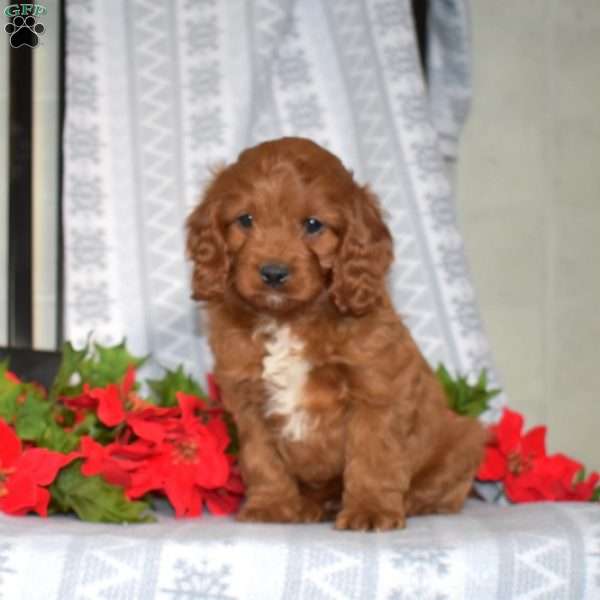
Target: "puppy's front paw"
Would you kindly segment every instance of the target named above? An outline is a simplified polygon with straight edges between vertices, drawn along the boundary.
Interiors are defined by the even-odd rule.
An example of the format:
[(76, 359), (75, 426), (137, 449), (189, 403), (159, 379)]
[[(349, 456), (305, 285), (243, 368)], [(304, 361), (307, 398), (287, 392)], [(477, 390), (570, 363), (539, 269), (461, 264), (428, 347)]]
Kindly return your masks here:
[(335, 522), (335, 527), (340, 530), (356, 530), (367, 531), (371, 530), (380, 531), (386, 531), (405, 527), (405, 519), (404, 514), (381, 511), (373, 511), (362, 509), (344, 508), (338, 515)]
[(306, 498), (301, 498), (291, 501), (284, 501), (269, 505), (253, 503), (250, 499), (237, 515), (237, 520), (244, 522), (296, 523), (312, 523), (322, 521), (324, 514), (323, 508), (315, 502)]

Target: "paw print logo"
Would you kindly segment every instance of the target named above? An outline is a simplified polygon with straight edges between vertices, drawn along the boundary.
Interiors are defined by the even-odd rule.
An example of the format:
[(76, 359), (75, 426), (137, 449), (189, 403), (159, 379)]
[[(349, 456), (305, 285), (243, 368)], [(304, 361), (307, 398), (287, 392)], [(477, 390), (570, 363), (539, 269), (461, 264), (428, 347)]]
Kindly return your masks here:
[(34, 48), (38, 46), (39, 42), (39, 36), (45, 32), (45, 28), (43, 24), (37, 22), (36, 18), (30, 15), (25, 18), (19, 15), (14, 17), (12, 21), (5, 26), (5, 32), (10, 35), (10, 43), (11, 47), (16, 48), (23, 46), (27, 46)]

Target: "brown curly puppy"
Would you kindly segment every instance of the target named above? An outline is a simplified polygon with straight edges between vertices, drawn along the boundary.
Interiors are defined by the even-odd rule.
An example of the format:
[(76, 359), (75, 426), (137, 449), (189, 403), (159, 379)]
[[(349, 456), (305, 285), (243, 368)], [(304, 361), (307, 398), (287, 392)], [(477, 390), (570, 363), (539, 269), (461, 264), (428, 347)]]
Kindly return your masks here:
[(188, 253), (193, 262), (193, 298), (206, 301), (210, 327), (210, 341), (215, 357), (215, 375), (239, 429), (242, 473), (247, 485), (247, 500), (238, 518), (245, 521), (310, 522), (324, 519), (337, 504), (336, 528), (388, 530), (404, 526), (406, 515), (460, 510), (481, 459), (485, 435), (482, 427), (474, 420), (455, 416), (448, 410), (444, 392), (393, 307), (386, 290), (385, 277), (393, 258), (392, 237), (383, 221), (376, 198), (366, 187), (359, 186), (337, 157), (307, 139), (287, 138), (264, 143), (242, 152), (236, 163), (218, 172), (201, 201), (188, 220)]

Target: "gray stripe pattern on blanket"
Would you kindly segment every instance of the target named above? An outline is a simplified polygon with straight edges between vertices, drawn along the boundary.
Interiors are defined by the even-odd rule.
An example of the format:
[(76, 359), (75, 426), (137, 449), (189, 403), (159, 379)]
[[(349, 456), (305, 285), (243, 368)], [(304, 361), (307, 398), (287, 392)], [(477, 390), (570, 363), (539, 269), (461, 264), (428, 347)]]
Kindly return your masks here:
[(40, 600), (92, 598), (157, 599), (211, 599), (215, 600), (360, 598), (378, 600), (450, 600), (513, 599), (593, 600), (600, 597), (600, 506), (588, 504), (536, 504), (505, 507), (472, 501), (461, 515), (419, 517), (410, 520), (407, 530), (378, 534), (334, 531), (331, 524), (297, 526), (237, 524), (229, 518), (208, 517), (174, 522), (170, 517), (161, 517), (159, 523), (129, 527), (84, 523), (60, 516), (41, 523), (39, 519), (0, 518), (0, 598)]
[[(417, 51), (410, 4), (407, 0), (204, 0), (198, 1), (72, 0), (68, 2), (67, 70), (68, 102), (65, 137), (65, 204), (67, 337), (81, 344), (91, 330), (100, 342), (113, 342), (125, 336), (136, 353), (152, 352), (157, 364), (183, 367), (199, 376), (212, 366), (197, 309), (189, 298), (189, 266), (185, 262), (183, 222), (215, 165), (234, 159), (241, 149), (265, 139), (286, 135), (308, 136), (340, 155), (361, 182), (370, 182), (383, 204), (395, 240), (396, 260), (389, 281), (395, 303), (432, 366), (440, 362), (469, 375), (492, 365), (457, 226), (452, 194), (443, 157), (456, 139), (466, 112), (470, 92), (466, 11), (462, 1), (446, 2), (432, 12), (431, 95), (427, 94)], [(495, 417), (504, 398), (498, 398), (489, 418)]]

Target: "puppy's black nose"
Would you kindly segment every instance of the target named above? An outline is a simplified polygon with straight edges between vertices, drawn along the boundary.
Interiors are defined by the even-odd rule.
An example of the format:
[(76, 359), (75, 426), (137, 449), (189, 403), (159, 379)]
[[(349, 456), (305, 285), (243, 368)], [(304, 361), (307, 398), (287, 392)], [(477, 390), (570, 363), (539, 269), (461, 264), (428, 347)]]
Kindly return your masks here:
[(278, 287), (282, 285), (288, 277), (289, 273), (288, 267), (286, 265), (274, 263), (269, 263), (261, 266), (260, 273), (262, 280), (268, 285), (272, 287)]

